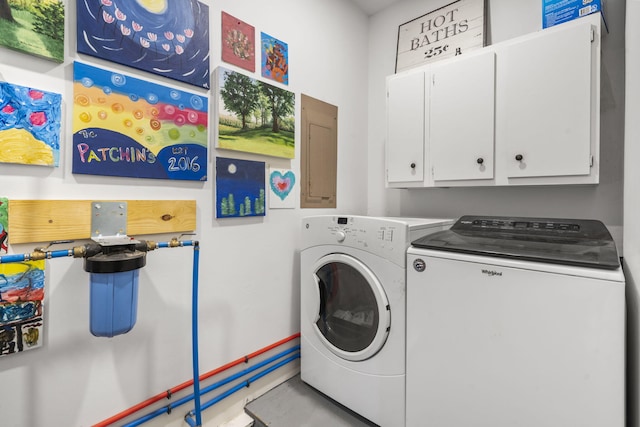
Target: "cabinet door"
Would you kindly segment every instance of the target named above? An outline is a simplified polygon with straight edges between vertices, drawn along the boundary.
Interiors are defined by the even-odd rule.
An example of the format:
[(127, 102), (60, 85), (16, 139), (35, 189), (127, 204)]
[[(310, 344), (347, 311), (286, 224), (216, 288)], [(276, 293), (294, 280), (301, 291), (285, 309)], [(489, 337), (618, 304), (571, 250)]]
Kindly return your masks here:
[(432, 66), (430, 104), (430, 130), (429, 135), (430, 151), (434, 181), (490, 179), (494, 177), (494, 137), (495, 95), (495, 52), (487, 52)]
[(425, 114), (425, 75), (423, 71), (391, 76), (387, 81), (387, 135), (386, 148), (387, 170), (387, 180), (388, 184), (406, 182), (424, 182), (424, 150)]
[(555, 31), (544, 30), (538, 37), (510, 45), (498, 57), (498, 73), (501, 73), (498, 99), (498, 133), (504, 142), (508, 178), (527, 177), (589, 175), (591, 164), (591, 69), (591, 46), (592, 32), (590, 23)]

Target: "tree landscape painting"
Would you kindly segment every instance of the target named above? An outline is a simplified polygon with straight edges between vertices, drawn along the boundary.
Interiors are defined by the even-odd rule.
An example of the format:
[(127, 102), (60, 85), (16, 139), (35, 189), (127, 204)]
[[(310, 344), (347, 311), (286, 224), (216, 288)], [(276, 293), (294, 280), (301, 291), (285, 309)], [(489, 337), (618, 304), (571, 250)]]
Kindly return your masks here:
[(216, 162), (216, 218), (265, 216), (266, 205), (265, 184), (265, 163), (263, 162), (217, 157)]
[(218, 67), (218, 110), (219, 114), (217, 148), (248, 152), (276, 157), (295, 158), (295, 93), (270, 85), (234, 71)]
[(125, 65), (204, 88), (210, 89), (209, 44), (210, 33), (209, 24), (209, 9), (207, 5), (197, 0), (142, 0), (128, 1), (106, 0), (84, 0), (77, 3), (77, 48), (78, 52)]
[(64, 60), (64, 28), (65, 14), (64, 5), (61, 0), (0, 0), (0, 45), (16, 50), (62, 63)]

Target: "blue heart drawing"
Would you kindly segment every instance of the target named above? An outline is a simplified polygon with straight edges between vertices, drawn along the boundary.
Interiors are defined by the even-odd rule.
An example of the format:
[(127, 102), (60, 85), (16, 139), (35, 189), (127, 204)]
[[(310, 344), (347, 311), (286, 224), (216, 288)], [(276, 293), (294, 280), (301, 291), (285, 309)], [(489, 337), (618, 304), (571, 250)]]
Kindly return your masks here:
[(291, 191), (295, 184), (295, 174), (291, 171), (287, 171), (284, 175), (277, 171), (273, 171), (270, 176), (270, 186), (273, 192), (282, 200), (286, 198)]

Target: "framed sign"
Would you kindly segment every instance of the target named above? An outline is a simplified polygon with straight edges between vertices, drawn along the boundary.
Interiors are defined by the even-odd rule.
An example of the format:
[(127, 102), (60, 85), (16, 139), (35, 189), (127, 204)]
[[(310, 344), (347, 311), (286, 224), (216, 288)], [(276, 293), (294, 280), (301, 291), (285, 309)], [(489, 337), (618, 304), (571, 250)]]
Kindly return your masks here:
[(399, 26), (396, 65), (396, 73), (438, 60), (460, 55), (474, 49), (483, 48), (485, 40), (484, 30), (485, 24), (484, 12), (485, 8), (485, 0), (458, 0)]

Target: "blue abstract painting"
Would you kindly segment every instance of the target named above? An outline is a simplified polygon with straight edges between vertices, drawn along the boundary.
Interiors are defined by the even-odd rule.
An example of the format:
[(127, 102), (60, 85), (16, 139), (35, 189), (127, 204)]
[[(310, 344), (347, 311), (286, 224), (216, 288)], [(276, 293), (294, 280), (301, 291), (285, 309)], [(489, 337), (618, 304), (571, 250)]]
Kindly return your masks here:
[(266, 199), (265, 192), (265, 163), (263, 162), (216, 157), (216, 218), (238, 217), (265, 216)]
[(53, 166), (59, 166), (61, 116), (61, 95), (32, 88), (0, 82), (0, 162)]
[(209, 26), (209, 7), (203, 3), (196, 0), (137, 0), (133, 1), (99, 0), (80, 0), (77, 6), (77, 48), (78, 52), (129, 66), (208, 89), (210, 85), (209, 48), (210, 31)]

